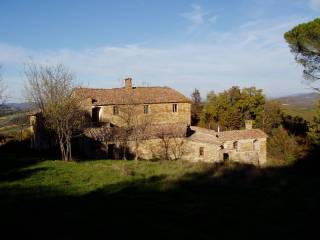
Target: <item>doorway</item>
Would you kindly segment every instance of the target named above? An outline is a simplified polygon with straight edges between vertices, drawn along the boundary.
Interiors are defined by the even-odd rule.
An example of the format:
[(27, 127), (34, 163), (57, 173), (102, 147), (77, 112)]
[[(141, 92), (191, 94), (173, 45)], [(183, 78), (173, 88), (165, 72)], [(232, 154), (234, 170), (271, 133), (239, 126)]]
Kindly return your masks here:
[(108, 144), (107, 155), (108, 159), (114, 159), (114, 148), (115, 144)]
[(223, 160), (224, 162), (229, 161), (229, 154), (227, 153), (223, 153)]
[(100, 118), (99, 114), (100, 116), (100, 109), (102, 108), (98, 107), (94, 107), (93, 109), (92, 107), (92, 122), (95, 123), (99, 123)]

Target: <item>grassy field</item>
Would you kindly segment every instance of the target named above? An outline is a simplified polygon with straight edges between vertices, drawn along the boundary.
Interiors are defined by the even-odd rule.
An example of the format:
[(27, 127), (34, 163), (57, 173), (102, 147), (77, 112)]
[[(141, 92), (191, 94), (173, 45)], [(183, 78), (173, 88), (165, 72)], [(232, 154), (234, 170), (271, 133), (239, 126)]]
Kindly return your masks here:
[(0, 134), (8, 136), (11, 136), (15, 138), (19, 138), (19, 135), (28, 128), (28, 125), (27, 118), (25, 113), (21, 112), (22, 113), (17, 113), (5, 116), (0, 117)]
[(317, 233), (319, 211), (320, 191), (320, 178), (318, 172), (319, 164), (310, 166), (307, 162), (284, 168), (257, 168), (252, 166), (231, 164), (227, 165), (194, 164), (177, 161), (162, 161), (158, 162), (140, 161), (103, 160), (65, 163), (58, 161), (44, 159), (35, 153), (11, 150), (16, 148), (27, 149), (25, 142), (23, 146), (0, 146), (0, 223), (2, 236), (8, 236), (13, 239), (19, 236), (25, 239), (189, 239), (268, 239), (276, 237), (299, 239), (307, 239)]
[(303, 118), (309, 122), (312, 123), (313, 119), (316, 115), (316, 109), (314, 108), (304, 108), (294, 107), (282, 106), (282, 108), (285, 114), (288, 115), (294, 116), (298, 116)]

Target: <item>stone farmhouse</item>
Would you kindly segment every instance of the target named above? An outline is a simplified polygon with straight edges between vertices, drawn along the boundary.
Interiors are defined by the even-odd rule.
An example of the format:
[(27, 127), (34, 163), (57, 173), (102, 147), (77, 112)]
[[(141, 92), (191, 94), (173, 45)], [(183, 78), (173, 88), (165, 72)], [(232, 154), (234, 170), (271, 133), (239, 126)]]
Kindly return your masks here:
[(106, 89), (80, 88), (75, 90), (75, 96), (79, 98), (84, 109), (90, 114), (92, 121), (92, 126), (85, 129), (84, 134), (86, 141), (82, 142), (81, 148), (85, 154), (90, 154), (94, 156), (103, 155), (109, 158), (121, 158), (124, 150), (136, 158), (143, 159), (180, 159), (195, 162), (201, 161), (205, 162), (234, 161), (262, 165), (266, 163), (266, 142), (267, 136), (261, 129), (252, 129), (252, 121), (246, 121), (246, 128), (242, 130), (226, 131), (218, 132), (198, 127), (191, 126), (191, 104), (190, 100), (177, 91), (168, 87), (134, 87), (131, 78), (126, 78), (124, 87), (120, 88)]

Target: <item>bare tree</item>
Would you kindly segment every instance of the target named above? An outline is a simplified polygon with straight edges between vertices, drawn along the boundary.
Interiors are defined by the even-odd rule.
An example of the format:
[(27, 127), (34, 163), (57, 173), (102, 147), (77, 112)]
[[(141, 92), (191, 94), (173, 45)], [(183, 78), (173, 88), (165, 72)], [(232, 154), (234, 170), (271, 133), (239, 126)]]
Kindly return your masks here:
[(122, 122), (120, 138), (119, 137), (123, 150), (123, 159), (125, 160), (127, 156), (127, 151), (129, 148), (129, 142), (133, 142), (134, 148), (134, 152), (135, 160), (138, 160), (140, 156), (139, 152), (140, 142), (148, 138), (147, 133), (149, 129), (152, 124), (152, 117), (149, 113), (149, 105), (148, 109), (144, 109), (144, 106), (148, 106), (138, 103), (136, 101), (133, 89), (125, 89), (126, 93), (123, 96), (122, 102), (126, 103), (119, 106), (119, 116)]
[(73, 94), (74, 85), (73, 80), (73, 75), (61, 63), (53, 66), (46, 66), (34, 64), (31, 64), (27, 65), (25, 72), (27, 80), (27, 90), (29, 98), (33, 103), (35, 103), (40, 112), (43, 116), (45, 129), (46, 128), (51, 131), (57, 137), (57, 141), (60, 149), (62, 160), (67, 161), (72, 161), (71, 140), (75, 132), (80, 129), (84, 122), (85, 116), (79, 105), (80, 101), (75, 98)]
[(118, 105), (119, 111), (119, 117), (120, 117), (122, 121), (122, 125), (120, 129), (120, 135), (118, 139), (122, 148), (123, 160), (127, 160), (127, 151), (129, 147), (129, 142), (131, 139), (137, 123), (137, 106), (139, 105), (133, 104), (124, 104), (119, 106)]
[(173, 136), (171, 139), (170, 150), (174, 158), (174, 160), (178, 160), (179, 159), (184, 155), (186, 151), (185, 146), (185, 139), (180, 136)]
[(150, 132), (152, 125), (152, 117), (150, 116), (143, 116), (143, 117), (139, 122), (134, 131), (133, 130), (132, 138), (131, 138), (134, 143), (135, 160), (138, 160), (140, 157), (140, 146), (142, 141), (147, 140), (150, 136)]
[(164, 159), (165, 160), (169, 160), (173, 158), (175, 160), (180, 159), (186, 151), (185, 150), (185, 141), (186, 131), (187, 129), (183, 126), (172, 124), (171, 125), (165, 126), (160, 127), (159, 134), (158, 132), (158, 137), (161, 141), (160, 148), (160, 157)]
[(19, 141), (23, 141), (25, 132), (24, 130), (25, 130), (28, 124), (27, 113), (29, 111), (25, 110), (21, 110), (12, 118), (14, 119), (10, 120), (10, 123), (15, 124), (17, 127), (17, 131), (15, 135), (15, 136)]

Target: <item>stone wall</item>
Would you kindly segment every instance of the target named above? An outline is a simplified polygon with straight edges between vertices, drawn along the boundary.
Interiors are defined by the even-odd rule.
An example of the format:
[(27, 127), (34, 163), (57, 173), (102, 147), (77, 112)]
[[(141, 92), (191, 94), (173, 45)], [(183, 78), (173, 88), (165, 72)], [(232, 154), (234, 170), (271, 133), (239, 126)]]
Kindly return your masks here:
[[(264, 138), (258, 139), (260, 149), (254, 148), (254, 139), (244, 140), (240, 140), (237, 149), (234, 148), (234, 142), (230, 141), (224, 143), (221, 149), (221, 145), (209, 143), (194, 141), (187, 138), (171, 138), (167, 150), (169, 159), (179, 159), (192, 162), (215, 162), (224, 161), (224, 154), (228, 154), (228, 161), (232, 161), (260, 165), (264, 165), (266, 162), (266, 139)], [(137, 152), (139, 159), (154, 159), (165, 160), (165, 145), (162, 139), (157, 139), (140, 140), (137, 145), (137, 142), (133, 141), (128, 142), (128, 153), (133, 157)], [(121, 158), (121, 147), (119, 142), (109, 142), (109, 143), (101, 145), (102, 149), (100, 149), (106, 153), (100, 155), (108, 156), (108, 144), (113, 145), (115, 151), (113, 155), (114, 158)], [(199, 151), (201, 147), (203, 151)]]
[[(235, 150), (234, 145), (233, 146), (234, 141), (228, 141), (223, 144), (223, 148), (219, 145), (215, 144), (202, 142), (192, 141), (187, 138), (174, 139), (170, 144), (169, 151), (169, 158), (174, 159), (175, 157), (174, 150), (178, 144), (173, 141), (178, 141), (182, 142), (181, 149), (182, 152), (181, 159), (188, 161), (195, 162), (218, 162), (224, 160), (224, 154), (228, 154), (228, 160), (231, 161), (246, 163), (251, 164), (262, 165), (266, 164), (266, 138), (257, 139), (259, 140), (254, 144), (255, 139), (241, 140), (238, 141), (238, 146)], [(148, 140), (140, 141), (138, 149), (139, 153), (139, 157), (143, 159), (159, 159), (163, 158), (163, 144), (161, 139), (152, 139)], [(134, 153), (136, 149), (134, 143), (128, 144)], [(203, 155), (200, 154), (200, 147), (203, 151)]]
[(118, 105), (119, 112), (118, 116), (113, 114), (113, 109), (115, 105), (111, 105), (101, 106), (100, 114), (100, 122), (110, 122), (118, 126), (123, 126), (125, 119), (127, 119), (129, 114), (136, 120), (138, 124), (146, 119), (151, 122), (155, 124), (162, 124), (181, 123), (187, 125), (191, 124), (191, 107), (190, 103), (177, 103), (177, 112), (172, 112), (173, 103), (162, 103), (158, 104), (148, 104), (148, 113), (144, 114), (144, 104), (137, 105), (133, 106), (124, 106)]
[[(266, 148), (266, 138), (261, 138), (259, 139), (249, 139), (234, 141), (228, 141), (223, 144), (223, 149), (220, 154), (221, 154), (220, 158), (223, 159), (223, 153), (227, 153), (229, 155), (229, 159), (233, 161), (239, 162), (246, 163), (261, 165), (266, 164), (266, 153), (267, 155)], [(236, 144), (234, 143), (237, 142)]]
[[(187, 140), (186, 147), (188, 150), (184, 156), (183, 155), (182, 159), (193, 162), (216, 162), (220, 160), (219, 157), (219, 146), (211, 143), (199, 142), (195, 141)], [(202, 148), (202, 156), (200, 153), (200, 148)]]

